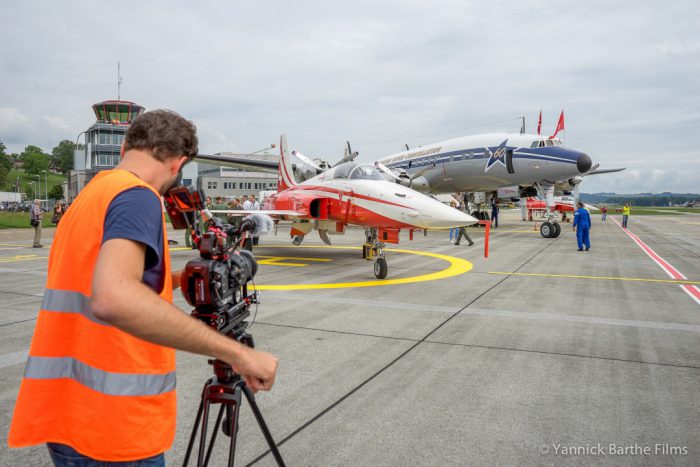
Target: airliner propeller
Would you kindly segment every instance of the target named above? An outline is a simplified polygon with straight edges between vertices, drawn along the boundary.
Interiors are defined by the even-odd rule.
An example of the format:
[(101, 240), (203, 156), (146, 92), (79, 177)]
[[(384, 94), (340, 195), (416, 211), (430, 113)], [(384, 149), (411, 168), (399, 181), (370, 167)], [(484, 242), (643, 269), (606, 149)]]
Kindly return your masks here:
[(324, 171), (324, 169), (315, 162), (306, 156), (301, 153), (297, 151), (292, 151), (292, 153), (291, 154), (299, 159), (303, 162), (307, 164), (316, 169), (320, 173)]
[(333, 166), (334, 167), (343, 163), (350, 162), (354, 160), (359, 154), (357, 151), (353, 152), (350, 145), (349, 141), (346, 141), (346, 146), (343, 157), (340, 161), (336, 162)]
[(388, 175), (393, 178), (395, 182), (408, 187), (411, 187), (413, 181), (418, 178), (424, 175), (424, 173), (432, 167), (427, 167), (420, 170), (411, 176), (409, 177), (407, 173), (403, 169), (398, 176), (393, 171), (380, 162), (376, 161), (375, 163), (375, 167)]

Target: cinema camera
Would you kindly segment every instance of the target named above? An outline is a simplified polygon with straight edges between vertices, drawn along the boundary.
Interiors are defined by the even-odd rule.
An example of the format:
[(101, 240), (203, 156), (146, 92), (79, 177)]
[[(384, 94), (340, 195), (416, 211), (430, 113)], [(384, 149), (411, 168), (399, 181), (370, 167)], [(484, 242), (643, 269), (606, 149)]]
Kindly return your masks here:
[[(208, 230), (194, 239), (201, 257), (187, 262), (181, 277), (181, 288), (184, 298), (194, 308), (191, 315), (220, 332), (248, 347), (254, 347), (253, 337), (246, 332), (251, 305), (259, 303), (258, 293), (247, 286), (257, 272), (258, 264), (251, 252), (241, 248), (247, 232), (255, 235), (268, 232), (272, 225), (272, 219), (262, 216), (250, 216), (243, 219), (238, 227), (222, 223), (204, 207), (204, 193), (191, 187), (175, 186), (164, 197), (166, 210), (175, 229), (184, 229), (195, 225), (197, 212), (207, 222)], [(230, 437), (228, 465), (233, 467), (242, 393), (246, 397), (278, 466), (284, 466), (284, 462), (265, 422), (251, 390), (229, 364), (217, 359), (207, 361), (213, 366), (214, 375), (205, 383), (199, 408), (190, 438), (183, 465), (187, 465), (201, 423), (197, 466), (206, 466), (209, 462), (220, 424), (224, 434)], [(211, 438), (207, 444), (207, 434), (209, 410), (212, 404), (221, 404)]]
[(232, 333), (236, 339), (244, 333), (247, 326), (245, 319), (249, 316), (250, 305), (258, 302), (257, 292), (248, 290), (248, 284), (256, 274), (258, 265), (252, 253), (238, 246), (246, 232), (254, 232), (257, 228), (257, 221), (251, 217), (243, 219), (239, 227), (224, 224), (205, 209), (203, 193), (191, 187), (178, 186), (170, 190), (164, 198), (167, 211), (174, 229), (183, 229), (195, 224), (195, 213), (199, 212), (206, 221), (209, 229), (194, 240), (201, 257), (188, 262), (181, 277), (181, 290), (186, 301), (194, 308), (192, 315), (224, 334)]

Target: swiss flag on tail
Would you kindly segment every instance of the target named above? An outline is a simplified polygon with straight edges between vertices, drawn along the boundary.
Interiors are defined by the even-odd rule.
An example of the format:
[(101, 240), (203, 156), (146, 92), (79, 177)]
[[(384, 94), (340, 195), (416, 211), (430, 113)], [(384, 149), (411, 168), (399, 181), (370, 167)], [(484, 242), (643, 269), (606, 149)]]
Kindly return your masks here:
[(550, 139), (554, 138), (557, 135), (559, 131), (564, 130), (565, 130), (564, 118), (564, 114), (562, 109), (554, 134), (548, 138)]
[(542, 111), (540, 111), (539, 116), (537, 130), (537, 134), (540, 135), (541, 135), (542, 116)]

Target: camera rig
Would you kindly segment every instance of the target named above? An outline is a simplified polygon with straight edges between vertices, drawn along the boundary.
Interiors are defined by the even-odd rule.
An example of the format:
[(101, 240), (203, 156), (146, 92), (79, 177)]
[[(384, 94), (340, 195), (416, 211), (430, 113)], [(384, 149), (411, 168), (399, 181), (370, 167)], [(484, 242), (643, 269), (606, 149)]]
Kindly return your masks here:
[[(223, 334), (249, 347), (254, 348), (254, 338), (247, 331), (251, 305), (259, 303), (258, 293), (247, 286), (257, 272), (258, 264), (251, 252), (241, 248), (248, 232), (256, 232), (258, 222), (250, 216), (243, 219), (238, 227), (222, 223), (205, 208), (203, 192), (192, 187), (177, 186), (170, 189), (164, 197), (166, 210), (175, 229), (191, 228), (196, 224), (197, 212), (207, 224), (207, 231), (194, 238), (200, 257), (187, 262), (181, 277), (181, 290), (186, 301), (194, 308), (190, 314)], [(224, 434), (230, 437), (228, 465), (233, 467), (242, 394), (248, 400), (259, 426), (278, 465), (285, 465), (274, 440), (263, 418), (252, 391), (228, 363), (217, 359), (207, 361), (212, 365), (214, 374), (204, 385), (200, 403), (183, 464), (187, 465), (201, 423), (197, 465), (204, 466), (209, 463), (220, 424)], [(221, 404), (210, 440), (206, 442), (210, 405)]]
[(239, 227), (225, 224), (208, 212), (203, 203), (204, 197), (202, 192), (191, 187), (177, 186), (168, 191), (164, 198), (167, 212), (175, 229), (184, 229), (195, 225), (197, 212), (206, 221), (207, 231), (193, 238), (201, 257), (188, 262), (181, 277), (181, 290), (186, 301), (194, 308), (192, 315), (222, 333), (237, 339), (244, 334), (251, 304), (259, 303), (257, 291), (249, 290), (248, 285), (257, 272), (258, 266), (252, 253), (239, 247), (247, 232), (256, 230), (256, 221), (252, 218), (243, 219)]

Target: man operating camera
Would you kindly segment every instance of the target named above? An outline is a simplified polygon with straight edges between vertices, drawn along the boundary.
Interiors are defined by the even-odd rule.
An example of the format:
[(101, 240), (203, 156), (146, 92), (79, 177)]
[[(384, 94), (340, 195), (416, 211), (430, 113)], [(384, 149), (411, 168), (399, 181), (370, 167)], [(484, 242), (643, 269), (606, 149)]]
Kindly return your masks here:
[(166, 231), (160, 196), (175, 184), (183, 166), (198, 153), (195, 125), (173, 112), (158, 110), (139, 115), (127, 132), (122, 150), (122, 161), (115, 169), (98, 173), (84, 189), (59, 224), (49, 257), (47, 284), (9, 434), (11, 448), (47, 443), (55, 465), (88, 465), (92, 461), (145, 463), (164, 466), (164, 451), (169, 450), (176, 432), (175, 349), (210, 356), (230, 364), (253, 391), (269, 390), (274, 382), (278, 360), (273, 356), (239, 344), (179, 310), (172, 303), (173, 288), (178, 287), (180, 272), (171, 272)]

